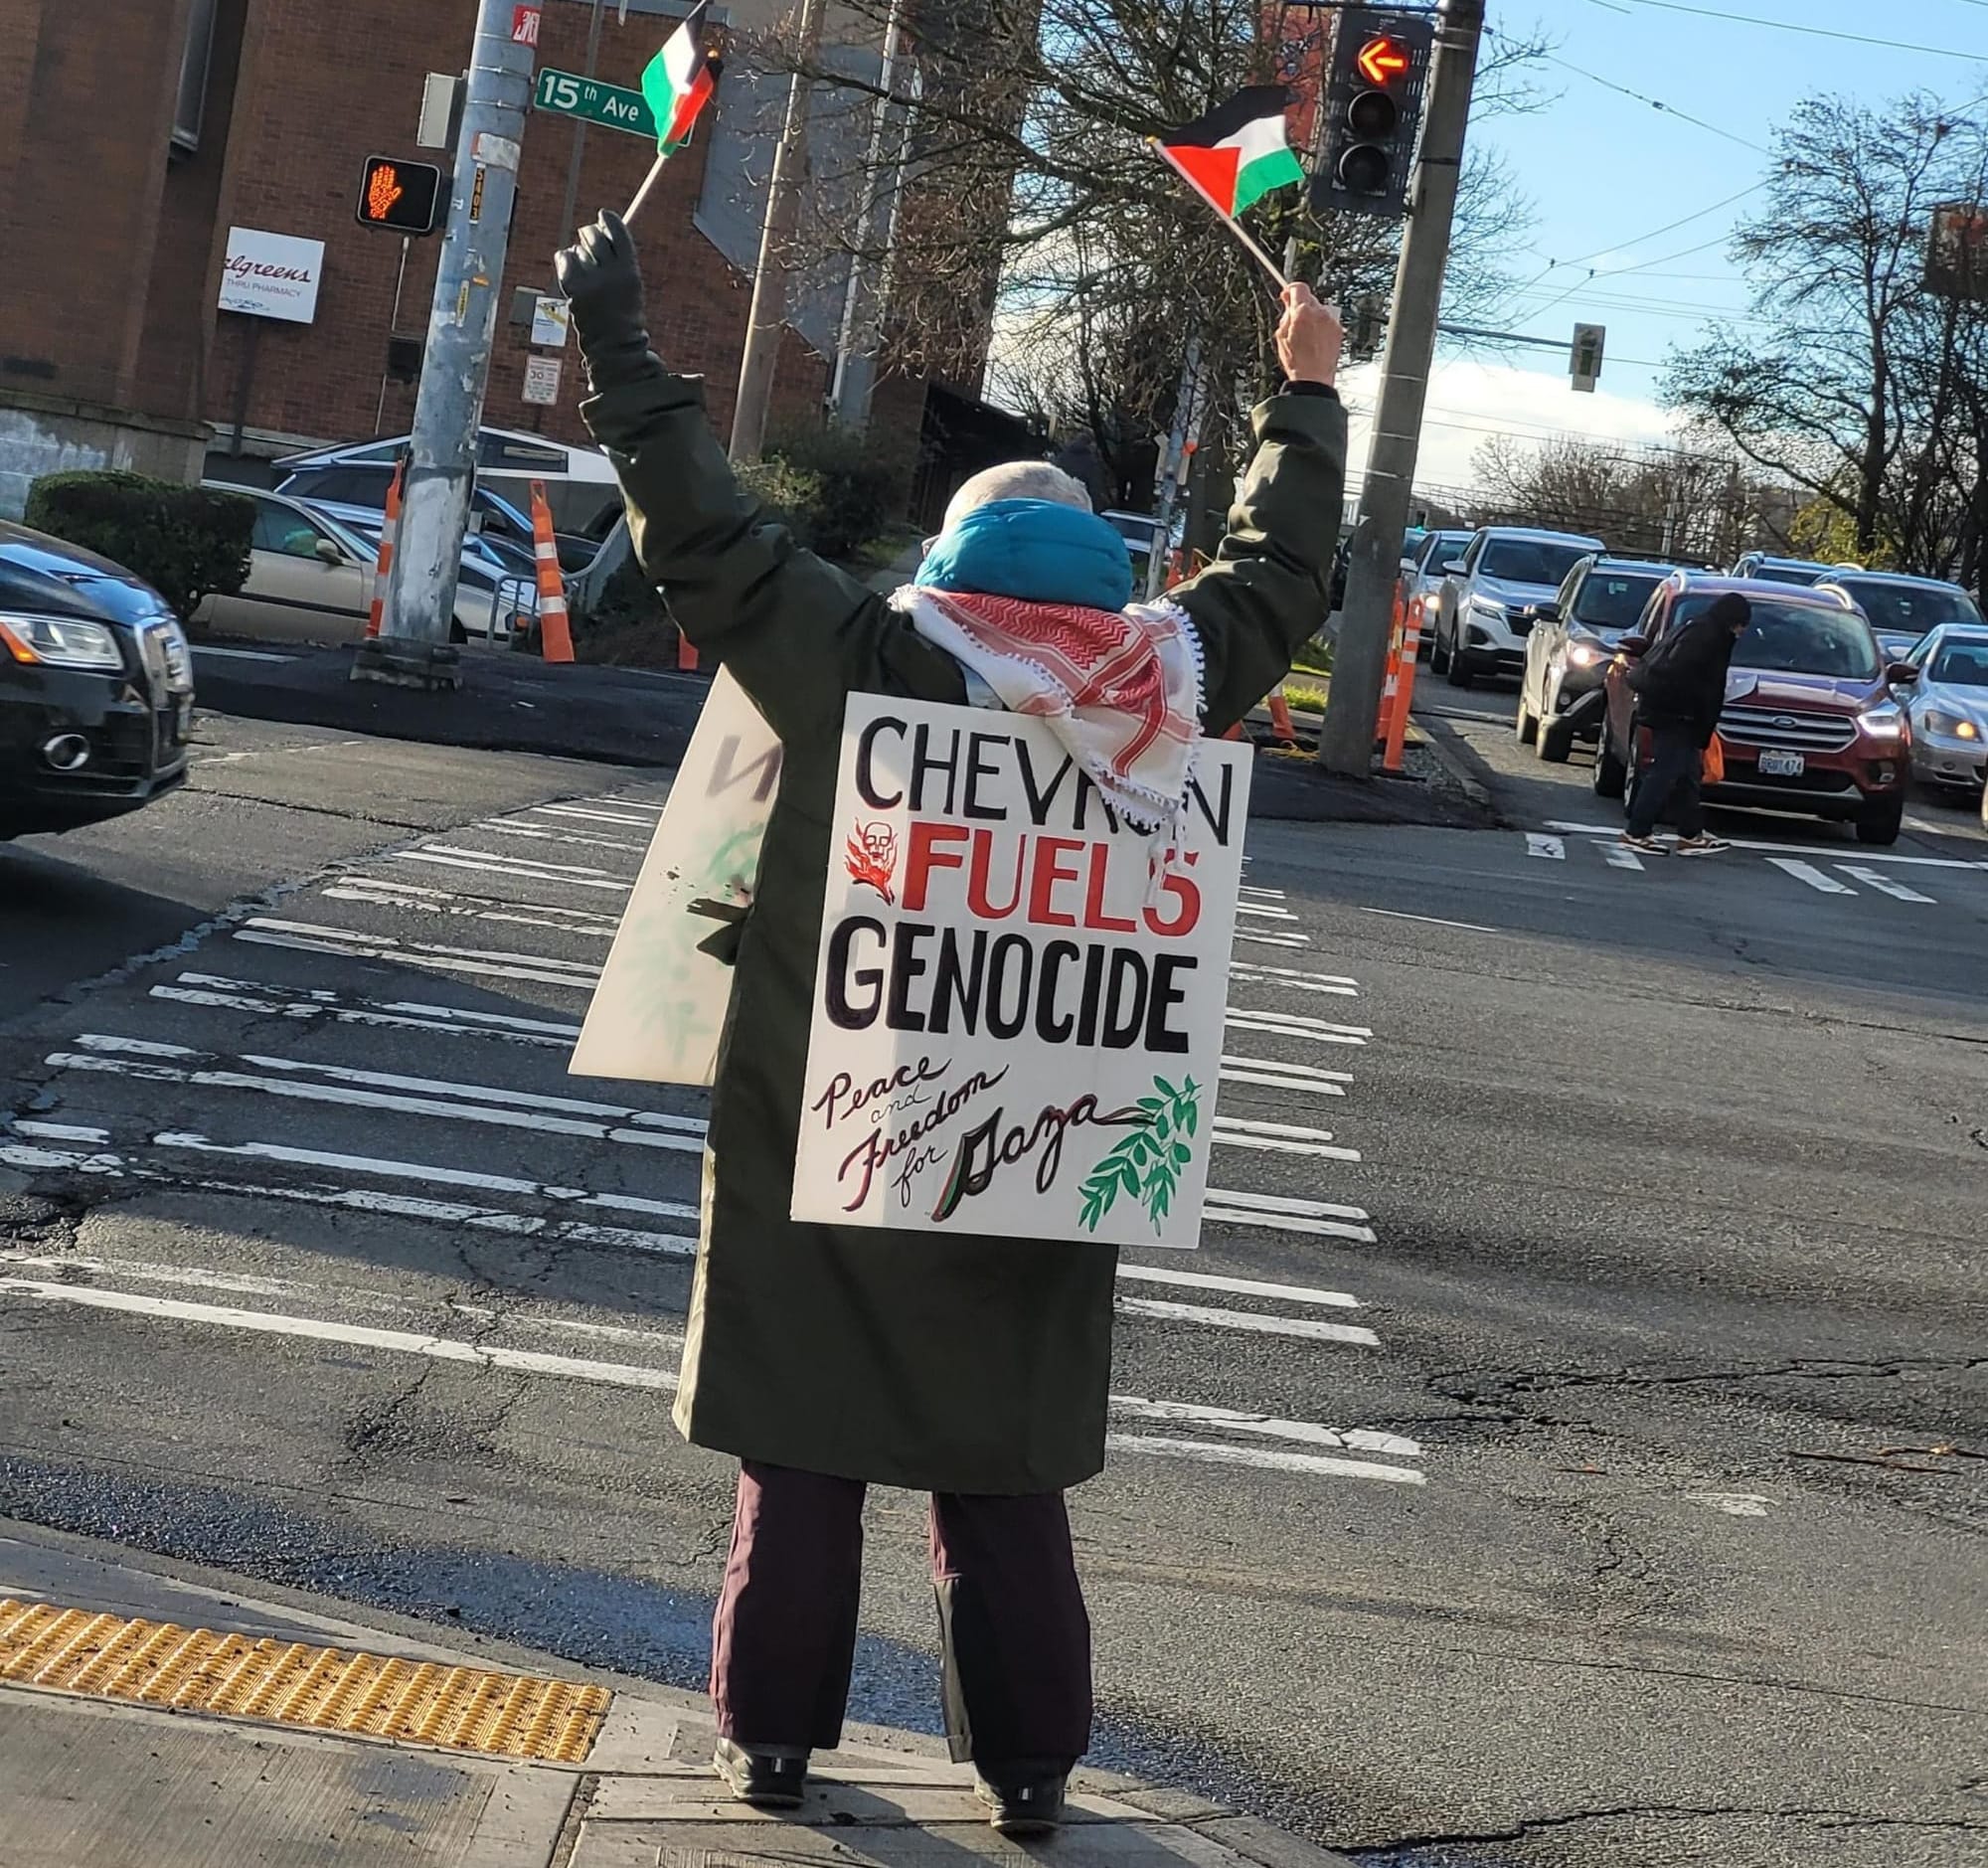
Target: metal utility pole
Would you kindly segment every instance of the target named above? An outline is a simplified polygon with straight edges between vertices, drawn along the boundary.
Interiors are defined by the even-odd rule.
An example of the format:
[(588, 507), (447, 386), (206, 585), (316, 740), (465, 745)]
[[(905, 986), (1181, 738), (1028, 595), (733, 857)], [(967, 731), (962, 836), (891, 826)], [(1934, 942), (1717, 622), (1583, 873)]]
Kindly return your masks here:
[(1160, 466), (1154, 530), (1149, 556), (1144, 596), (1149, 603), (1156, 600), (1164, 587), (1176, 503), (1187, 474), (1197, 436), (1201, 402), (1200, 340), (1198, 336), (1190, 340), (1179, 381), (1172, 423)]
[[(902, 148), (888, 185), (883, 181), (885, 143), (896, 101), (896, 85), (902, 38), (901, 18), (904, 0), (891, 0), (882, 52), (879, 86), (860, 184), (865, 193), (855, 232), (828, 400), (838, 425), (861, 430), (867, 425), (875, 370), (874, 347), (879, 303), (896, 222), (898, 196), (903, 182)], [(872, 247), (881, 246), (873, 276), (865, 277)]]
[(1404, 537), (1410, 502), (1472, 92), (1484, 17), (1484, 0), (1442, 0), (1438, 40), (1428, 84), (1416, 183), (1402, 246), (1383, 377), (1362, 500), (1362, 517), (1351, 541), (1347, 592), (1318, 753), (1319, 764), (1344, 775), (1369, 776)]
[(532, 90), (540, 10), (509, 0), (479, 0), (477, 21), (409, 456), (399, 537), (391, 571), (383, 634), (357, 653), (352, 678), (434, 688), (459, 685), (458, 652), (449, 642), (460, 558), (473, 486), (477, 441), (507, 254), (526, 110)]
[[(758, 460), (763, 443), (787, 300), (787, 267), (798, 211), (799, 194), (806, 163), (807, 125), (810, 85), (803, 72), (797, 70), (791, 79), (781, 136), (774, 159), (736, 403), (730, 453), (735, 464)], [(798, 62), (804, 66), (814, 60), (819, 42), (825, 0), (804, 0), (798, 28)]]

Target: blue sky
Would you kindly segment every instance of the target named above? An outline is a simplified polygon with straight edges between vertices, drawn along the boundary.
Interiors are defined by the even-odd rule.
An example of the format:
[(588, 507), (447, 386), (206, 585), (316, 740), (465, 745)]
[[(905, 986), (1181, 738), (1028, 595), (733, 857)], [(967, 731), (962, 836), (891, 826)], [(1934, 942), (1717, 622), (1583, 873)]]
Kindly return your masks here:
[[(1770, 133), (1802, 98), (1837, 91), (1874, 104), (1920, 86), (1957, 105), (1988, 91), (1988, 0), (1688, 0), (1718, 18), (1659, 8), (1645, 0), (1491, 0), (1490, 30), (1518, 33), (1535, 21), (1559, 43), (1542, 79), (1552, 101), (1535, 116), (1489, 122), (1476, 134), (1505, 155), (1538, 216), (1516, 256), (1527, 287), (1514, 298), (1499, 328), (1567, 339), (1576, 318), (1608, 327), (1608, 358), (1598, 396), (1572, 395), (1563, 358), (1539, 351), (1488, 364), (1461, 360), (1447, 348), (1433, 384), (1420, 479), (1426, 483), (1468, 484), (1468, 457), (1489, 426), (1537, 435), (1562, 426), (1627, 439), (1660, 436), (1666, 425), (1654, 402), (1662, 359), (1720, 310), (1743, 311), (1744, 287), (1722, 250), (1734, 223), (1759, 203), (1758, 194), (1715, 209), (1765, 174)], [(1746, 25), (1737, 15), (1893, 42), (1891, 49)], [(1593, 81), (1598, 79), (1671, 106), (1662, 111)], [(1717, 126), (1701, 128), (1672, 110)]]

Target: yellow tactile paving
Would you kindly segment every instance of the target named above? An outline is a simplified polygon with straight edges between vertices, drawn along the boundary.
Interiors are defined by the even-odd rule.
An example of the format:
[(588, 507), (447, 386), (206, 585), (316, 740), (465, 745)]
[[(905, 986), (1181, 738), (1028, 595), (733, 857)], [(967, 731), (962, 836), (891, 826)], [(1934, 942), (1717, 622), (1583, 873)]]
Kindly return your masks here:
[(520, 1759), (575, 1763), (588, 1755), (612, 1696), (593, 1685), (471, 1668), (453, 1667), (149, 1621), (0, 1599), (0, 1681), (337, 1732), (420, 1743)]

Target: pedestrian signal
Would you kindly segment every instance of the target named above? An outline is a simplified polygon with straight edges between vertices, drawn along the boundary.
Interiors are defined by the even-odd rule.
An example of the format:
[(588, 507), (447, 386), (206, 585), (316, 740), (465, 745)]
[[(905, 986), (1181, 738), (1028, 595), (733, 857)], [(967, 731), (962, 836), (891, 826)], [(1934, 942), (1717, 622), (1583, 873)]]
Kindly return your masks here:
[(442, 196), (442, 170), (436, 165), (371, 155), (366, 160), (355, 216), (361, 225), (413, 237), (429, 235), (437, 226)]
[(1429, 16), (1392, 13), (1379, 8), (1352, 6), (1339, 12), (1334, 55), (1325, 94), (1326, 123), (1320, 163), (1312, 181), (1311, 200), (1314, 213), (1348, 212), (1383, 218), (1399, 218), (1406, 212), (1434, 28)]

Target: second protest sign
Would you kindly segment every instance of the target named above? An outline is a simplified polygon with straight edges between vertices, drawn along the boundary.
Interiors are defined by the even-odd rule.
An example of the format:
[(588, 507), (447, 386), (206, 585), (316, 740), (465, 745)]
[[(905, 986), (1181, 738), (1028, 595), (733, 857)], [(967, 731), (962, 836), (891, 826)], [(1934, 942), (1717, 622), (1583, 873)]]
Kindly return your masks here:
[(1196, 1245), (1207, 1178), (1249, 781), (1247, 749), (1202, 742), (1178, 849), (1118, 822), (1050, 730), (1016, 715), (857, 694), (848, 702), (791, 1211), (795, 1219), (847, 1225), (1170, 1247)]

